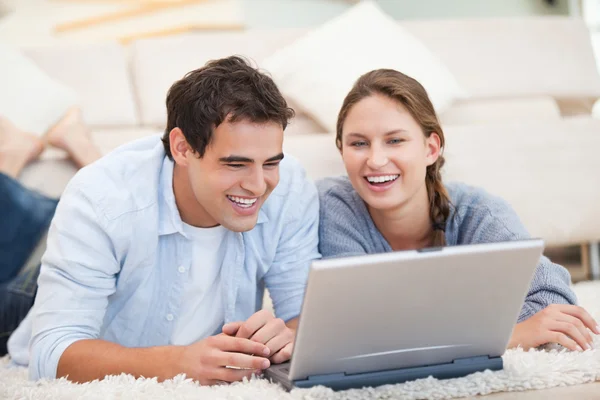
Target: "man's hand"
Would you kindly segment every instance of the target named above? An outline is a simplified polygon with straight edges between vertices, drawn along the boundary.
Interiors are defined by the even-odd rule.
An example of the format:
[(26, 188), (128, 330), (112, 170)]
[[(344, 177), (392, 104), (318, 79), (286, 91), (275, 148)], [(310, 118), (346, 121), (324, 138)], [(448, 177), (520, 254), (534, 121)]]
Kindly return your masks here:
[(273, 314), (267, 310), (262, 310), (252, 315), (246, 322), (235, 322), (229, 323), (223, 326), (223, 333), (238, 338), (250, 339), (251, 341), (265, 344), (270, 350), (270, 361), (275, 364), (283, 363), (291, 358), (293, 347), (293, 343), (295, 336), (295, 331), (289, 328), (282, 319), (275, 318)]
[(588, 329), (596, 334), (600, 334), (600, 329), (594, 319), (582, 307), (571, 305), (551, 304), (528, 319), (516, 325), (509, 343), (509, 348), (520, 346), (527, 350), (548, 343), (557, 343), (573, 351), (577, 350), (580, 351), (592, 348), (593, 339)]
[(218, 383), (239, 381), (246, 377), (250, 378), (253, 373), (257, 375), (270, 366), (268, 357), (271, 353), (268, 347), (261, 343), (243, 338), (237, 338), (223, 334), (219, 334), (205, 339), (182, 348), (182, 352), (179, 362), (179, 370), (186, 373), (188, 377), (197, 380), (203, 385), (213, 385)]

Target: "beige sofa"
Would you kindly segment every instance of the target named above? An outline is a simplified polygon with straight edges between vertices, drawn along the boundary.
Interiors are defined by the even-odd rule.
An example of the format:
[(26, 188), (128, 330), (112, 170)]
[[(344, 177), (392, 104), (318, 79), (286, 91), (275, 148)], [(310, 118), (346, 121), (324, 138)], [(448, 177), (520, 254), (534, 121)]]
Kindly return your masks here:
[[(505, 198), (513, 205), (532, 234), (544, 238), (548, 245), (565, 245), (600, 241), (600, 159), (596, 154), (600, 146), (600, 122), (591, 115), (593, 106), (600, 93), (600, 82), (586, 26), (581, 20), (558, 17), (539, 17), (535, 18), (401, 22), (403, 26), (437, 54), (471, 96), (457, 103), (440, 115), (447, 138), (445, 178), (481, 186)], [(91, 127), (94, 139), (105, 153), (122, 143), (147, 135), (161, 133), (165, 124), (164, 96), (172, 82), (211, 59), (234, 54), (242, 54), (253, 58), (259, 65), (263, 59), (303, 34), (304, 30), (285, 29), (221, 33), (204, 33), (140, 40), (124, 48), (113, 42), (81, 47), (26, 48), (25, 52), (51, 76), (74, 88), (80, 96), (84, 116)], [(343, 174), (343, 166), (335, 148), (332, 133), (326, 133), (307, 115), (297, 109), (298, 115), (286, 132), (285, 149), (303, 162), (312, 178)], [(22, 181), (51, 195), (59, 195), (73, 171), (60, 152), (48, 151), (42, 160), (26, 169)]]

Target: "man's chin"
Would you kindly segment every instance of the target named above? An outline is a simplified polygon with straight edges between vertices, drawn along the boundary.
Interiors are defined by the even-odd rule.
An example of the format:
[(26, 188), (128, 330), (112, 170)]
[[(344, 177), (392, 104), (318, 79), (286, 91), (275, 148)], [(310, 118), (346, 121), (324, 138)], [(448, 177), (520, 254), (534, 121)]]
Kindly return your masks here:
[(257, 222), (257, 216), (247, 217), (241, 217), (237, 216), (233, 218), (222, 222), (221, 225), (227, 229), (232, 231), (241, 233), (250, 231), (256, 226)]

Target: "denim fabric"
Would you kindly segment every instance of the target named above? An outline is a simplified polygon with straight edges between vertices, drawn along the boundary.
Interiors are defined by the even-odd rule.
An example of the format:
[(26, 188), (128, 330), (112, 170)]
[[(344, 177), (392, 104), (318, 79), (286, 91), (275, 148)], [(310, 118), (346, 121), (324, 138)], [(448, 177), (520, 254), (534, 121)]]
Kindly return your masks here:
[(47, 230), (57, 205), (57, 200), (48, 198), (24, 187), (14, 179), (0, 172), (0, 284), (7, 283), (16, 276), (25, 263), (43, 235)]
[(16, 329), (32, 307), (37, 289), (37, 280), (40, 270), (40, 263), (33, 265), (21, 271), (16, 278), (9, 282), (0, 284), (0, 356), (7, 354), (7, 343), (10, 336)]
[(37, 280), (40, 269), (39, 261), (25, 267), (26, 262), (47, 230), (54, 213), (58, 200), (48, 198), (36, 192), (27, 189), (12, 178), (0, 172), (0, 356), (7, 354), (7, 342), (9, 337), (26, 315), (33, 304), (37, 286)]

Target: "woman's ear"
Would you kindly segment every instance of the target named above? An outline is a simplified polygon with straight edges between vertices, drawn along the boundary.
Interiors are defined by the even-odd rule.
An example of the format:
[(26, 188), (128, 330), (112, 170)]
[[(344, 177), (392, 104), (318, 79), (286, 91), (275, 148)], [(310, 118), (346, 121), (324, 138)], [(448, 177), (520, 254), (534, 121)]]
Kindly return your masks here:
[(427, 148), (426, 159), (427, 157), (427, 166), (432, 165), (436, 162), (440, 155), (442, 150), (441, 145), (441, 140), (438, 134), (433, 131), (426, 139), (425, 143)]
[(171, 153), (175, 162), (179, 165), (183, 166), (187, 166), (188, 164), (187, 156), (192, 150), (187, 141), (181, 129), (176, 127), (171, 130), (169, 134), (169, 138)]

